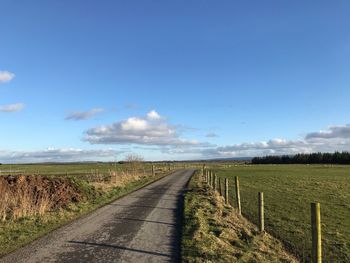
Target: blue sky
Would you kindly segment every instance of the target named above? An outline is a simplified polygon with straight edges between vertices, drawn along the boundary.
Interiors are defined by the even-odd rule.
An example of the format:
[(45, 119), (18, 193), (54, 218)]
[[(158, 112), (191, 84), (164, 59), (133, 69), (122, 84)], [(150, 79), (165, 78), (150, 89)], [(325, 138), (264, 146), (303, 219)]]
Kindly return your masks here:
[(118, 160), (130, 153), (138, 153), (148, 160), (229, 157), (319, 151), (350, 150), (350, 29), (350, 3), (346, 1), (125, 1), (30, 1), (0, 0), (0, 120), (2, 124), (0, 131), (0, 162), (70, 161), (83, 160)]

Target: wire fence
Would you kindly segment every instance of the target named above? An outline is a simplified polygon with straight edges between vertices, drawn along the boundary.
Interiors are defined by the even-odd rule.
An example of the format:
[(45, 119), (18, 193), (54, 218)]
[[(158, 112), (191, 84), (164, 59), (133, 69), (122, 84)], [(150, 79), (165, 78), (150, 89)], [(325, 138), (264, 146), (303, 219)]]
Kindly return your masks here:
[[(265, 195), (257, 189), (256, 194), (252, 195), (251, 192), (241, 191), (238, 176), (232, 177), (217, 176), (212, 170), (202, 167), (202, 173), (204, 182), (224, 197), (227, 203), (231, 205), (236, 210), (239, 215), (242, 211), (242, 215), (255, 224), (261, 232), (265, 231), (277, 238), (284, 244), (285, 248), (298, 258), (302, 262), (349, 262), (349, 256), (346, 252), (341, 255), (334, 252), (340, 244), (336, 240), (322, 239), (321, 234), (321, 227), (329, 235), (328, 224), (337, 224), (337, 222), (333, 222), (328, 219), (321, 222), (320, 211), (321, 204), (317, 203), (300, 203), (301, 201), (296, 198), (293, 203), (286, 203), (281, 206), (275, 207), (276, 201), (273, 196)], [(322, 209), (328, 210), (334, 203), (328, 202), (322, 203)], [(284, 189), (279, 190), (284, 191)]]

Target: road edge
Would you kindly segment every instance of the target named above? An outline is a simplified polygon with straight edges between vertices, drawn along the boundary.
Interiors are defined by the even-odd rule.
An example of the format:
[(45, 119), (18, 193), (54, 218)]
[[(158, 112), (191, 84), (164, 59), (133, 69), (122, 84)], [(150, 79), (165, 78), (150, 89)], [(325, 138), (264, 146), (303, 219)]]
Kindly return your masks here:
[(179, 256), (178, 254), (179, 263), (183, 262), (183, 236), (185, 224), (185, 199), (188, 191), (189, 185), (194, 176), (201, 170), (195, 169), (187, 182), (185, 186), (184, 192), (181, 198), (181, 203), (180, 212), (181, 210), (179, 225), (180, 223), (180, 231), (179, 236), (180, 234), (179, 245)]

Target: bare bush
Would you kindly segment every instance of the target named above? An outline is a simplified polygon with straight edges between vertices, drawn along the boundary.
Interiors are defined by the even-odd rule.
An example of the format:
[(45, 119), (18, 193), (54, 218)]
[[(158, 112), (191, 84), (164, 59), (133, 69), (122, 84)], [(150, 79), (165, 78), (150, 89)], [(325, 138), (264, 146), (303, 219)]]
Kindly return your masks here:
[(144, 159), (142, 156), (135, 154), (128, 154), (130, 155), (126, 156), (125, 161), (127, 165), (127, 169), (129, 170), (135, 175), (139, 173), (139, 170), (143, 169), (143, 165)]

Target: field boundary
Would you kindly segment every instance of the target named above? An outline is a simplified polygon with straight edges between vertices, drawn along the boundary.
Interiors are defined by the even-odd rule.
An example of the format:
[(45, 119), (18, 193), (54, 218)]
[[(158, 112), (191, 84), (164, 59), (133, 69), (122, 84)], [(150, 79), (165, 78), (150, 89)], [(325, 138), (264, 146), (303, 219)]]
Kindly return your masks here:
[[(239, 177), (235, 176), (235, 181), (234, 194), (236, 198), (236, 205), (230, 204), (229, 195), (229, 179), (225, 177), (224, 184), (224, 190), (222, 190), (222, 186), (220, 178), (213, 171), (209, 169), (205, 169), (205, 166), (204, 166), (201, 173), (201, 179), (205, 185), (206, 185), (215, 193), (217, 193), (224, 198), (225, 204), (231, 207), (241, 216), (253, 224), (256, 224), (250, 220), (242, 215), (240, 194)], [(311, 239), (312, 245), (310, 249), (311, 253), (311, 261), (314, 263), (322, 263), (322, 244), (321, 217), (320, 210), (321, 206), (320, 203), (314, 202), (310, 203), (311, 227)], [(259, 191), (257, 196), (258, 204), (257, 211), (258, 209), (257, 227), (260, 233), (269, 232), (265, 230), (264, 199), (264, 193)], [(277, 239), (284, 244), (285, 249), (294, 255), (299, 258), (299, 255), (295, 254), (291, 248), (292, 244), (281, 239), (277, 236), (272, 233), (269, 233)]]
[(226, 204), (224, 197), (207, 185), (201, 178), (201, 173), (197, 171), (191, 179), (189, 183), (185, 198), (184, 220), (182, 232), (181, 256), (182, 262), (282, 262), (299, 263), (296, 257), (287, 250), (284, 247), (280, 240), (267, 233), (261, 233), (257, 230), (256, 226), (244, 217), (240, 216), (232, 207)]

